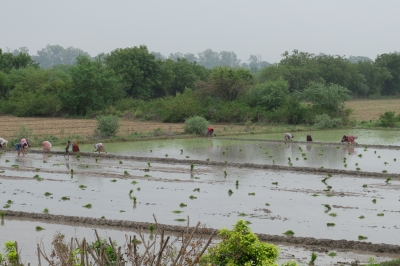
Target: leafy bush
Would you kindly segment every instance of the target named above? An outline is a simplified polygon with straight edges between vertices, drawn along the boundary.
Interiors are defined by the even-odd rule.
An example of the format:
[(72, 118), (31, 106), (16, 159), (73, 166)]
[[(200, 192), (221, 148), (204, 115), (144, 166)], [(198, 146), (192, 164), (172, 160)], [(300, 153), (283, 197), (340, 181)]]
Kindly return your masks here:
[(220, 230), (219, 234), (222, 238), (222, 241), (215, 246), (208, 249), (206, 254), (201, 259), (205, 264), (218, 265), (248, 265), (254, 266), (277, 265), (279, 250), (275, 245), (261, 242), (258, 238), (256, 234), (252, 233), (250, 229), (243, 220), (239, 220), (231, 231), (226, 228)]
[(209, 124), (209, 123), (205, 118), (197, 116), (193, 117), (192, 117), (186, 120), (185, 123), (184, 129), (186, 133), (193, 134), (204, 135)]
[(321, 114), (323, 115), (318, 115), (315, 117), (315, 121), (314, 126), (318, 129), (328, 128), (332, 128), (340, 126), (342, 123), (342, 119), (340, 118), (330, 118), (329, 115), (325, 114)]
[(95, 135), (103, 136), (108, 137), (115, 136), (117, 133), (120, 126), (120, 122), (118, 117), (113, 115), (108, 115), (110, 116), (99, 116), (96, 118), (97, 122), (97, 127), (95, 130)]
[(395, 125), (396, 120), (397, 120), (395, 116), (395, 112), (391, 111), (387, 111), (382, 115), (380, 116), (379, 120), (381, 124), (381, 126), (386, 127), (394, 127)]

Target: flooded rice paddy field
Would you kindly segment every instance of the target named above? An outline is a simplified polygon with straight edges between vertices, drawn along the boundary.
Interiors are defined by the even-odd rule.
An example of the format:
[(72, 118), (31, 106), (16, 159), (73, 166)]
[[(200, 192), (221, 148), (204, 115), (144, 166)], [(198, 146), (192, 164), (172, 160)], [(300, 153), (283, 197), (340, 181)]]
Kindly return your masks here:
[[(340, 144), (335, 145), (329, 144), (305, 143), (291, 143), (277, 142), (257, 141), (214, 139), (197, 138), (181, 140), (177, 139), (160, 140), (139, 142), (121, 143), (107, 143), (106, 147), (109, 153), (120, 155), (131, 155), (139, 157), (164, 158), (174, 158), (182, 160), (197, 160), (223, 162), (265, 164), (299, 167), (306, 167), (375, 172), (400, 173), (400, 149), (395, 149), (369, 148), (368, 146)], [(90, 145), (82, 145), (81, 151), (93, 151)], [(60, 146), (53, 150), (63, 150)]]
[[(21, 251), (22, 260), (24, 264), (30, 263), (34, 266), (37, 261), (36, 248), (36, 243), (42, 243), (46, 251), (50, 251), (53, 235), (57, 232), (64, 234), (68, 240), (73, 237), (80, 239), (86, 238), (89, 241), (96, 241), (94, 229), (98, 231), (99, 236), (106, 239), (110, 237), (117, 242), (118, 245), (124, 246), (126, 242), (126, 236), (133, 238), (134, 234), (139, 239), (138, 231), (131, 229), (116, 228), (98, 225), (96, 227), (84, 224), (75, 224), (64, 222), (57, 222), (35, 221), (31, 219), (10, 217), (7, 217), (4, 222), (0, 227), (1, 232), (0, 237), (0, 242), (3, 243), (8, 240), (12, 239), (17, 242)], [(379, 261), (387, 261), (397, 257), (392, 255), (386, 255), (370, 253), (356, 253), (349, 251), (342, 251), (331, 249), (312, 248), (293, 245), (276, 244), (280, 249), (280, 264), (293, 259), (306, 264), (310, 259), (311, 252), (315, 252), (318, 256), (317, 262), (321, 265), (337, 265), (343, 263), (349, 263), (356, 260), (363, 262), (367, 262), (369, 257), (373, 256)], [(179, 234), (175, 233), (170, 232), (166, 233), (174, 239)], [(35, 230), (36, 226), (40, 226), (45, 229), (41, 231)], [(336, 256), (332, 257), (327, 255), (332, 252), (336, 252)], [(145, 230), (145, 238), (148, 239), (149, 233)], [(219, 238), (214, 238), (213, 243), (219, 242)], [(139, 244), (139, 251), (144, 248)]]
[[(376, 243), (399, 244), (398, 238), (393, 238), (393, 234), (399, 234), (400, 224), (400, 181), (370, 178), (362, 178), (342, 175), (332, 176), (281, 171), (211, 166), (194, 167), (193, 172), (188, 165), (171, 165), (151, 163), (150, 168), (146, 162), (124, 161), (101, 158), (81, 157), (79, 160), (71, 155), (67, 162), (64, 156), (56, 155), (47, 158), (42, 154), (31, 154), (15, 159), (15, 154), (7, 152), (0, 157), (3, 171), (0, 175), (1, 206), (6, 207), (9, 199), (12, 203), (8, 205), (9, 210), (41, 213), (46, 207), (53, 214), (91, 217), (146, 222), (152, 221), (152, 215), (156, 214), (160, 223), (180, 225), (189, 216), (192, 222), (200, 221), (213, 228), (221, 228), (234, 224), (239, 218), (250, 222), (252, 230), (258, 233), (281, 235), (288, 230), (293, 230), (296, 236), (337, 239), (357, 240), (359, 235), (368, 236), (368, 241)], [(8, 160), (19, 167), (4, 167), (4, 160)], [(93, 205), (90, 209), (83, 207), (88, 204)], [(53, 193), (46, 197), (45, 192)], [(69, 172), (74, 169), (73, 177)], [(333, 222), (335, 226), (326, 226)], [(126, 170), (130, 175), (123, 174)], [(135, 196), (137, 203), (132, 200)]]

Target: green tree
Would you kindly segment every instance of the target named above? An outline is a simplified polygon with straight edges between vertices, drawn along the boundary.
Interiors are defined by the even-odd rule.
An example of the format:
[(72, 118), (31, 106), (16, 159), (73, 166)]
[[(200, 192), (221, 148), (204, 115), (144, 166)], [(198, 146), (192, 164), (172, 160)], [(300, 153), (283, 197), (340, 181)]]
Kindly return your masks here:
[(8, 73), (13, 69), (17, 69), (24, 68), (30, 66), (36, 68), (38, 68), (38, 64), (34, 61), (32, 59), (30, 55), (29, 54), (20, 52), (19, 54), (15, 55), (11, 53), (4, 53), (0, 48), (0, 71), (3, 71), (4, 73)]
[(99, 61), (93, 61), (89, 58), (85, 56), (78, 56), (76, 66), (71, 67), (70, 72), (72, 83), (71, 87), (62, 88), (59, 93), (59, 96), (63, 103), (63, 108), (72, 114), (79, 115), (85, 115), (88, 110), (101, 110), (110, 105), (116, 100), (121, 99), (124, 95), (124, 94), (121, 84), (121, 80), (112, 70), (108, 69)]
[(349, 93), (351, 92), (348, 89), (337, 84), (325, 84), (313, 82), (303, 91), (303, 96), (305, 100), (311, 102), (316, 109), (322, 113), (326, 112), (330, 115), (335, 115), (344, 109), (344, 102), (350, 99)]
[(279, 249), (275, 245), (266, 243), (259, 241), (257, 235), (253, 233), (243, 220), (239, 220), (235, 225), (233, 230), (231, 231), (226, 228), (220, 230), (219, 234), (223, 240), (215, 245), (217, 246), (208, 249), (206, 254), (201, 259), (202, 265), (225, 265), (264, 266), (272, 266), (277, 265), (277, 262), (279, 254)]
[(64, 64), (69, 65), (73, 65), (77, 63), (77, 59), (78, 55), (90, 57), (88, 53), (78, 48), (70, 47), (65, 48), (59, 45), (49, 45), (45, 46), (47, 47), (37, 51), (37, 55), (32, 56), (33, 60), (39, 63), (42, 68), (49, 68), (56, 65)]
[(288, 86), (288, 82), (282, 79), (274, 81), (269, 81), (259, 84), (252, 86), (246, 94), (247, 102), (251, 107), (255, 107), (259, 106), (263, 108), (263, 109), (267, 111), (279, 108), (281, 106), (284, 104), (289, 93)]
[(384, 54), (378, 55), (378, 56), (375, 61), (375, 62), (377, 66), (386, 68), (390, 73), (391, 74), (391, 78), (389, 78), (385, 79), (384, 85), (382, 90), (382, 94), (387, 95), (395, 95), (400, 93), (400, 54), (396, 53), (390, 53), (388, 54)]
[(121, 76), (125, 84), (125, 89), (128, 95), (140, 99), (150, 99), (154, 94), (156, 86), (158, 85), (160, 73), (160, 65), (159, 61), (155, 60), (155, 56), (149, 52), (146, 46), (143, 45), (139, 47), (121, 49), (117, 49), (111, 52), (106, 58), (106, 63), (108, 67), (115, 71), (115, 73)]

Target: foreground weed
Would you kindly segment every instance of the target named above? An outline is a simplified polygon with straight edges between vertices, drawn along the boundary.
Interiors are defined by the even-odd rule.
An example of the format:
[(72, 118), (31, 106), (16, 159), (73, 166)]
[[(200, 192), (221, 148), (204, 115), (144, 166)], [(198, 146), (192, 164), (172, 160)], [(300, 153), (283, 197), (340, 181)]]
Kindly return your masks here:
[(358, 236), (358, 240), (364, 240), (368, 239), (368, 237), (360, 235)]
[(287, 236), (292, 236), (296, 233), (293, 232), (295, 231), (289, 230), (283, 233), (283, 234)]
[(314, 263), (317, 258), (317, 254), (313, 252), (312, 251), (311, 258), (311, 259), (309, 263), (310, 266), (314, 266), (315, 264)]
[(44, 228), (40, 226), (36, 226), (35, 230), (36, 228), (36, 231), (40, 231), (45, 230)]
[(49, 212), (48, 208), (45, 208), (43, 211), (43, 213), (48, 214)]
[(90, 208), (88, 209), (92, 208), (92, 204), (87, 204), (81, 207)]

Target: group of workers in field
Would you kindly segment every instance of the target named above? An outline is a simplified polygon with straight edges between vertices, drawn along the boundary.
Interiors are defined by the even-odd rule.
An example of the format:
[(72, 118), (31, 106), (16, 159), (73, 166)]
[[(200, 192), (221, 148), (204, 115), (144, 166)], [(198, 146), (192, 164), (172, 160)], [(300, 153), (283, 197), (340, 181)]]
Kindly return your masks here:
[[(26, 138), (22, 138), (20, 142), (14, 144), (14, 148), (18, 153), (18, 157), (21, 152), (25, 155), (29, 146), (29, 142)], [(72, 142), (68, 140), (66, 147), (64, 148), (66, 156), (69, 152), (70, 148), (72, 148), (72, 152), (81, 152), (77, 141)], [(344, 135), (341, 140), (341, 143), (347, 142), (348, 143), (354, 144), (356, 139), (359, 137), (351, 135)], [(103, 143), (94, 143), (95, 152), (103, 152), (107, 153), (107, 152)], [(44, 141), (42, 144), (44, 151), (50, 151), (52, 144), (48, 141)], [(285, 142), (291, 141), (295, 137), (290, 133), (284, 133), (284, 138)], [(213, 136), (214, 130), (212, 127), (208, 127), (205, 134), (206, 138)], [(0, 148), (7, 147), (8, 141), (0, 137)], [(306, 139), (307, 142), (313, 141), (311, 134), (307, 134)]]

